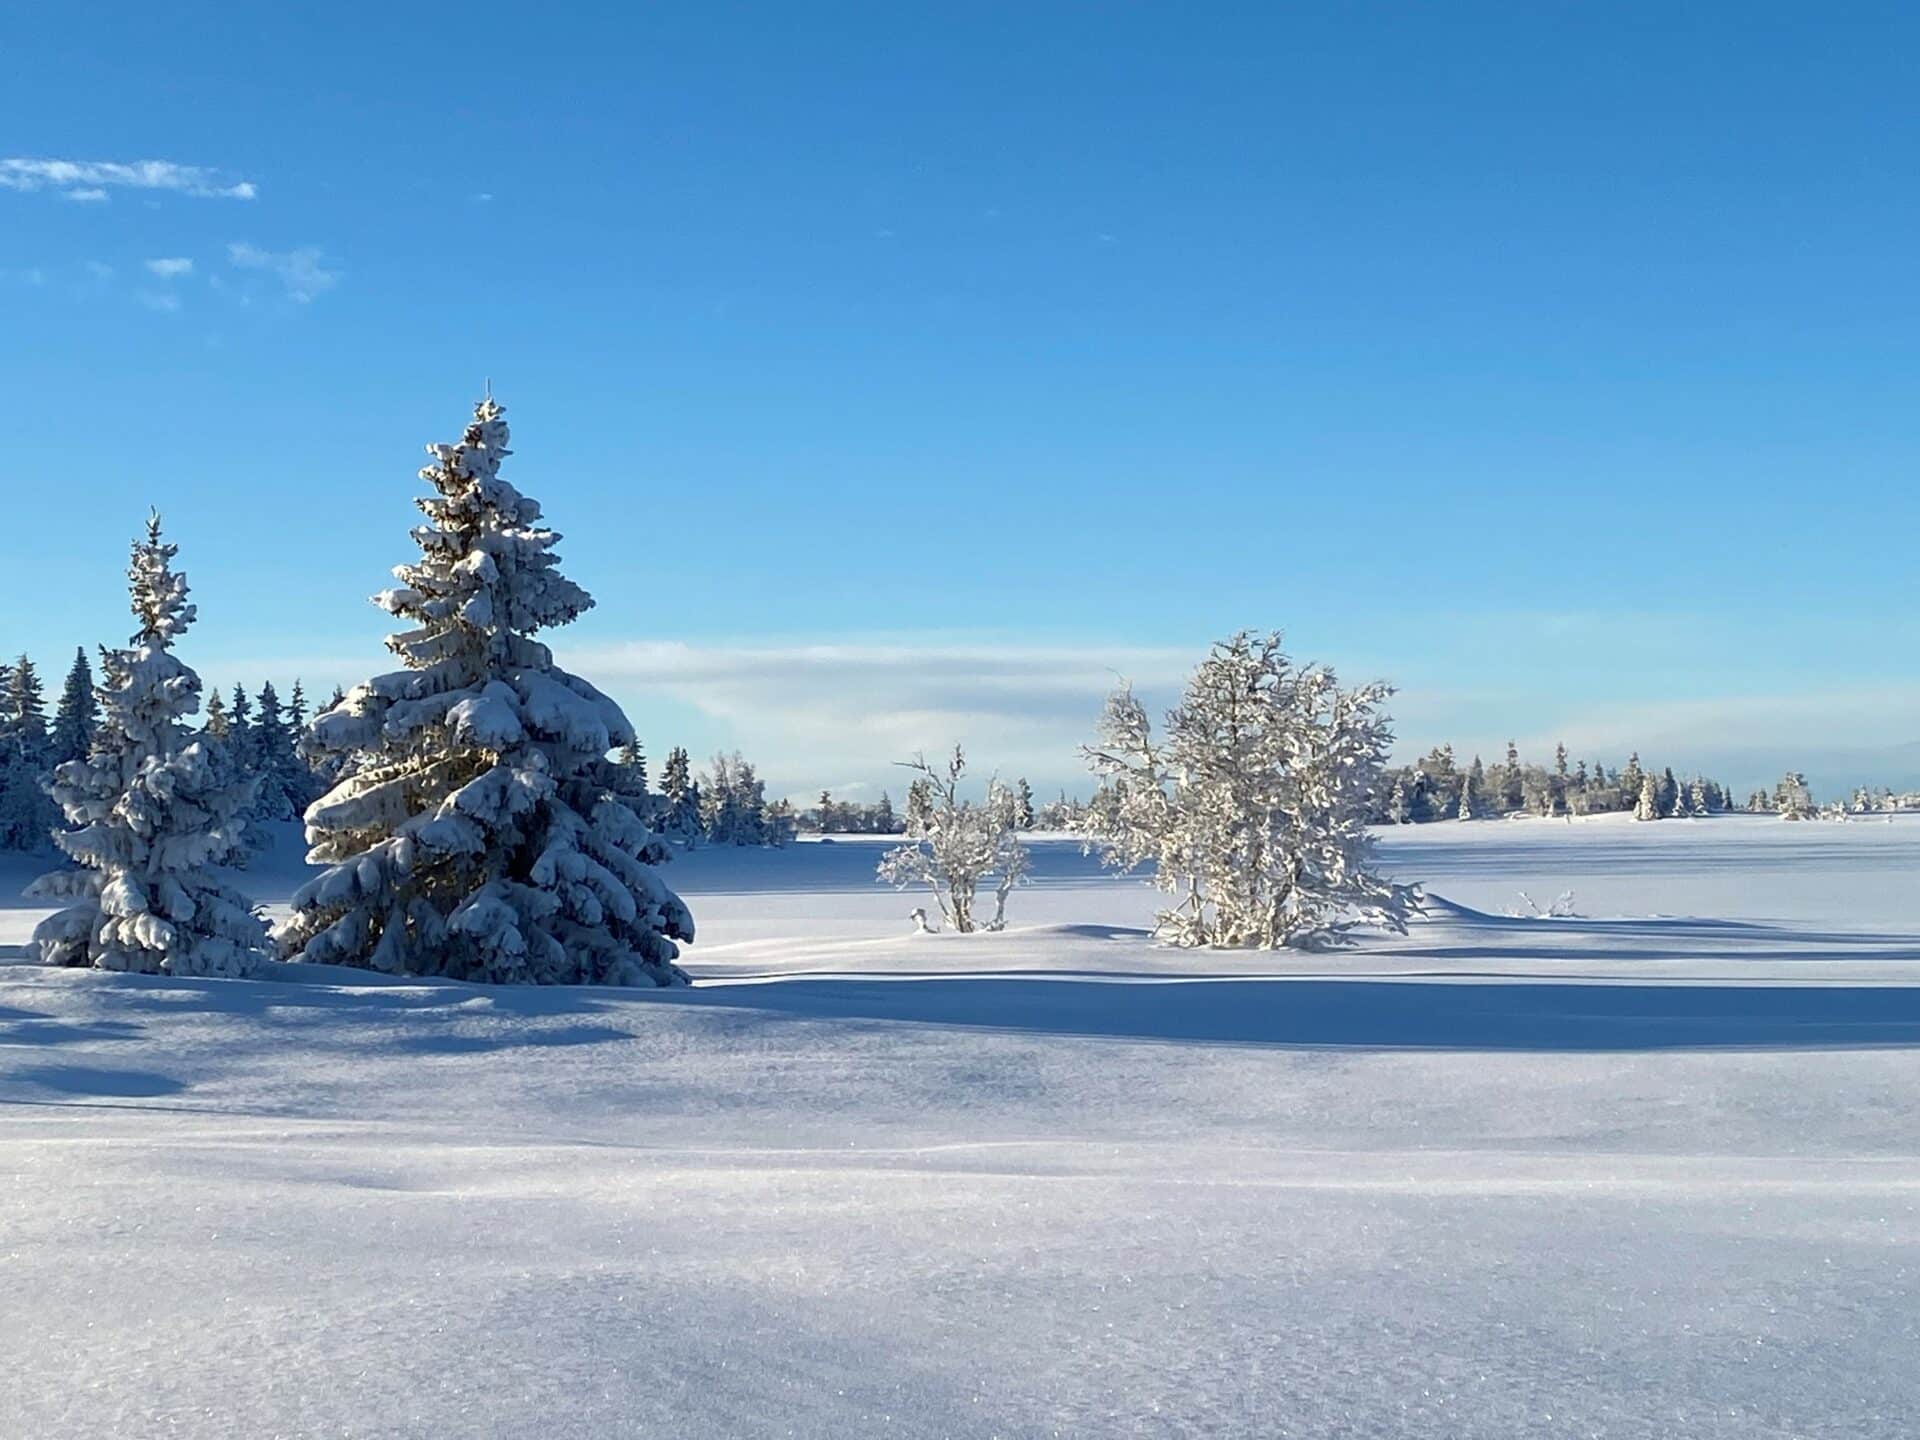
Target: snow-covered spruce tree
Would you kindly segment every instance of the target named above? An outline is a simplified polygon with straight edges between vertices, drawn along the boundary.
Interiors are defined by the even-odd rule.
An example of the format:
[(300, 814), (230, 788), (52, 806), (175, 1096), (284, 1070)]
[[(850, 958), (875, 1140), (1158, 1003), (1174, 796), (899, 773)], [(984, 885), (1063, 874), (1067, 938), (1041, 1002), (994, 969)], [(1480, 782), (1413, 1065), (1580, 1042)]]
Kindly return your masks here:
[(562, 671), (532, 633), (568, 622), (593, 603), (586, 591), (560, 576), (539, 506), (498, 475), (510, 435), (501, 409), (489, 395), (457, 444), (428, 447), (434, 462), (420, 473), (435, 493), (418, 501), (428, 521), (411, 532), (423, 555), (395, 572), (401, 583), (375, 601), (413, 626), (387, 640), (407, 668), (359, 684), (310, 727), (308, 747), (322, 756), (345, 756), (343, 778), (305, 812), (311, 860), (331, 867), (298, 891), (278, 941), (288, 958), (483, 981), (670, 985), (685, 983), (675, 942), (693, 938), (693, 920), (656, 871), (667, 849), (619, 797), (607, 752), (632, 740), (633, 730), (618, 706), (585, 681)]
[(1476, 818), (1474, 803), (1475, 791), (1471, 773), (1462, 782), (1456, 819), (1463, 821), (1470, 821)]
[(201, 732), (210, 739), (223, 743), (229, 739), (231, 734), (228, 714), (225, 702), (217, 688), (209, 696), (205, 708), (206, 716)]
[(1652, 775), (1643, 775), (1633, 815), (1636, 820), (1649, 821), (1660, 818), (1657, 783)]
[(227, 738), (230, 756), (238, 772), (250, 774), (255, 768), (255, 743), (251, 702), (242, 685), (236, 682), (233, 688), (231, 705), (227, 719), (228, 731)]
[(1787, 772), (1775, 789), (1775, 807), (1781, 818), (1791, 821), (1801, 821), (1814, 818), (1816, 812), (1810, 789), (1803, 772)]
[(662, 791), (664, 806), (660, 827), (664, 834), (691, 847), (696, 844), (702, 833), (702, 807), (699, 787), (692, 777), (689, 756), (685, 748), (676, 746), (671, 749), (662, 772)]
[(1381, 683), (1344, 691), (1326, 667), (1297, 667), (1282, 653), (1280, 636), (1242, 632), (1216, 645), (1187, 683), (1183, 701), (1167, 714), (1165, 739), (1156, 740), (1139, 700), (1125, 687), (1108, 700), (1097, 744), (1083, 751), (1100, 783), (1082, 830), (1117, 869), (1152, 863), (1154, 884), (1182, 898), (1159, 916), (1159, 932), (1180, 945), (1323, 947), (1343, 943), (1356, 923), (1374, 923), (1402, 932), (1418, 893), (1376, 873), (1367, 820), (1380, 784), (1391, 729), (1378, 707), (1392, 691)]
[(296, 737), (271, 681), (264, 683), (259, 691), (251, 738), (253, 770), (259, 781), (251, 819), (261, 822), (277, 822), (297, 819), (312, 799), (310, 771), (295, 749)]
[(906, 833), (912, 833), (916, 826), (923, 828), (930, 823), (933, 813), (933, 785), (925, 776), (911, 781), (907, 792), (905, 819)]
[(798, 835), (798, 818), (790, 801), (783, 798), (766, 807), (764, 834), (764, 843), (770, 847), (781, 848), (793, 842)]
[[(918, 773), (913, 787), (925, 797), (924, 806), (910, 806), (904, 843), (886, 853), (876, 870), (879, 878), (900, 888), (924, 884), (934, 896), (943, 920), (958, 933), (1004, 929), (1007, 897), (1029, 872), (1029, 853), (1018, 837), (1018, 797), (995, 779), (990, 780), (984, 802), (977, 804), (959, 797), (966, 766), (963, 751), (957, 745), (944, 770), (935, 769), (921, 754), (902, 764)], [(996, 900), (994, 915), (982, 926), (973, 913), (980, 886), (992, 881)]]
[(56, 758), (45, 715), (41, 683), (32, 661), (23, 653), (0, 677), (0, 848), (34, 851), (44, 846), (58, 818), (46, 792), (47, 776)]
[(619, 750), (618, 762), (629, 785), (641, 793), (646, 793), (648, 777), (646, 757), (642, 745), (637, 736)]
[(763, 785), (752, 764), (737, 751), (730, 754), (716, 754), (709, 771), (698, 786), (701, 826), (707, 839), (716, 845), (757, 846), (771, 843), (768, 828), (768, 808)]
[(7, 742), (33, 758), (43, 759), (47, 756), (50, 737), (45, 711), (43, 688), (36, 668), (28, 655), (22, 654), (6, 672), (4, 711)]
[(266, 928), (245, 899), (219, 883), (208, 870), (240, 842), (253, 786), (219, 774), (204, 743), (181, 722), (199, 707), (200, 678), (172, 653), (173, 642), (196, 618), (185, 577), (170, 568), (177, 547), (162, 542), (156, 514), (133, 547), (129, 576), (132, 608), (141, 625), (127, 649), (103, 651), (102, 714), (88, 757), (59, 766), (52, 790), (73, 828), (55, 835), (58, 845), (84, 869), (57, 872), (38, 880), (28, 893), (78, 901), (39, 924), (32, 939), (45, 963), (174, 975), (244, 977), (271, 954)]
[(1630, 754), (1627, 764), (1619, 774), (1619, 783), (1623, 797), (1638, 797), (1642, 790), (1645, 777), (1637, 751)]
[(93, 732), (98, 723), (99, 709), (91, 668), (84, 649), (77, 647), (75, 659), (67, 674), (56, 709), (51, 734), (53, 758), (55, 764), (86, 757), (90, 749)]

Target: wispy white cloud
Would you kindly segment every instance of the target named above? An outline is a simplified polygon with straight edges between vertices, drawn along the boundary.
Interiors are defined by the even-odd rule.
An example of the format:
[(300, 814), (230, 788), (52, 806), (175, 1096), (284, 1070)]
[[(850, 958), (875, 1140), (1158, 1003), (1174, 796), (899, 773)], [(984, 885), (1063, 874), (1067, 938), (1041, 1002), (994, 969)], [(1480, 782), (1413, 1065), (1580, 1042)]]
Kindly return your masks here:
[(301, 247), (282, 252), (269, 251), (246, 242), (234, 242), (227, 247), (230, 261), (236, 268), (268, 272), (278, 277), (288, 298), (298, 303), (308, 303), (337, 284), (341, 271), (327, 268), (322, 252), (316, 247)]
[(151, 274), (164, 279), (178, 278), (192, 273), (195, 263), (188, 257), (163, 257), (149, 259), (144, 262), (145, 267)]
[(1532, 743), (1537, 751), (1562, 740), (1578, 753), (1621, 752), (1631, 748), (1717, 753), (1764, 748), (1886, 747), (1920, 741), (1920, 684), (1889, 683), (1810, 692), (1769, 692), (1701, 698), (1647, 699), (1587, 706), (1551, 731), (1539, 730)]
[[(860, 776), (883, 785), (891, 762), (964, 744), (983, 770), (1029, 775), (1036, 783), (1072, 783), (1081, 773), (1075, 749), (1090, 738), (1103, 701), (1124, 676), (1154, 702), (1168, 696), (1197, 660), (1199, 651), (1124, 646), (867, 643), (777, 646), (643, 642), (561, 652), (562, 662), (629, 703), (638, 723), (659, 697), (706, 717), (709, 731), (746, 750), (775, 783), (803, 790)], [(673, 743), (675, 736), (657, 732), (655, 745)]]
[(51, 191), (74, 201), (104, 202), (113, 188), (170, 192), (198, 198), (254, 199), (258, 191), (252, 181), (229, 181), (209, 167), (159, 160), (116, 162), (13, 157), (0, 159), (0, 188), (22, 191)]
[(146, 308), (159, 312), (166, 313), (178, 312), (183, 306), (179, 297), (173, 293), (143, 290), (136, 292), (135, 299)]

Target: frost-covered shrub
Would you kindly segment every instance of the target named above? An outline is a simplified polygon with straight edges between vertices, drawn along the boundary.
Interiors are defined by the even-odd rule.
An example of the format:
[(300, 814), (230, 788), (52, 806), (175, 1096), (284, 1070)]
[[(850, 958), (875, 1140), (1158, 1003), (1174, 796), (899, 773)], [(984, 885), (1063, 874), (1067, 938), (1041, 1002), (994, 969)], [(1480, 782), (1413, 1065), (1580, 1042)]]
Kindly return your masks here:
[(994, 931), (1003, 929), (1009, 892), (1027, 876), (1029, 853), (1018, 837), (1019, 797), (996, 780), (990, 781), (984, 801), (977, 804), (959, 797), (965, 770), (964, 752), (957, 746), (944, 770), (937, 770), (920, 755), (907, 765), (917, 773), (910, 792), (904, 843), (886, 853), (878, 867), (879, 878), (900, 888), (924, 884), (933, 895), (942, 917), (956, 932), (969, 933), (982, 928), (973, 911), (980, 889), (991, 882), (995, 897), (995, 912), (983, 928)]
[(510, 439), (502, 408), (488, 396), (458, 444), (430, 446), (433, 463), (420, 472), (436, 493), (418, 501), (429, 522), (412, 531), (422, 558), (395, 570), (400, 583), (375, 602), (412, 625), (386, 642), (407, 668), (367, 680), (312, 723), (306, 748), (343, 777), (304, 813), (311, 860), (331, 867), (298, 891), (278, 941), (289, 958), (474, 980), (664, 985), (685, 983), (675, 941), (693, 939), (692, 917), (656, 872), (667, 848), (634, 811), (609, 753), (635, 736), (620, 708), (589, 683), (560, 669), (533, 632), (566, 623), (593, 604), (588, 593), (560, 575), (538, 504), (498, 475)]
[(1082, 831), (1117, 869), (1152, 864), (1154, 884), (1182, 900), (1159, 915), (1159, 932), (1180, 945), (1317, 947), (1344, 943), (1353, 925), (1373, 922), (1402, 932), (1417, 892), (1375, 873), (1368, 824), (1391, 731), (1377, 707), (1392, 691), (1379, 683), (1344, 691), (1326, 667), (1297, 668), (1284, 656), (1277, 633), (1259, 639), (1244, 631), (1217, 645), (1188, 682), (1183, 701), (1167, 715), (1165, 739), (1156, 740), (1143, 707), (1126, 687), (1109, 698), (1097, 744), (1083, 751), (1100, 782)]
[(72, 828), (55, 836), (57, 845), (83, 868), (46, 875), (28, 893), (76, 901), (42, 922), (32, 936), (40, 958), (47, 963), (136, 972), (219, 977), (244, 977), (271, 954), (266, 928), (245, 899), (219, 883), (208, 868), (232, 852), (240, 841), (254, 788), (252, 781), (235, 781), (216, 765), (208, 748), (181, 721), (199, 707), (201, 679), (172, 653), (172, 643), (196, 618), (185, 576), (170, 569), (177, 547), (161, 542), (159, 516), (150, 518), (145, 539), (134, 543), (129, 574), (132, 608), (141, 625), (126, 649), (102, 651), (104, 675), (98, 691), (101, 713), (86, 757), (62, 763), (51, 790)]

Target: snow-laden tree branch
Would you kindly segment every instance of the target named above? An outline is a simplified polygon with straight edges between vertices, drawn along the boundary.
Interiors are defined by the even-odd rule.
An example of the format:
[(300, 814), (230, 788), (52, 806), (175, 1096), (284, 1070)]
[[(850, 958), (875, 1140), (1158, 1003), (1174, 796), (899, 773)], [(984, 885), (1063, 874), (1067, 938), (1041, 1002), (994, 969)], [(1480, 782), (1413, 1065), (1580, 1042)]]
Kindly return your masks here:
[(1167, 715), (1165, 740), (1156, 740), (1144, 709), (1128, 687), (1109, 698), (1095, 743), (1082, 751), (1101, 783), (1080, 829), (1114, 868), (1153, 867), (1153, 883), (1179, 900), (1159, 915), (1159, 932), (1179, 945), (1322, 947), (1344, 943), (1355, 924), (1372, 923), (1403, 931), (1418, 892), (1376, 874), (1367, 824), (1391, 734), (1379, 707), (1392, 690), (1380, 683), (1343, 691), (1329, 668), (1294, 666), (1282, 652), (1280, 636), (1242, 632), (1217, 645), (1189, 680), (1182, 702)]
[(256, 784), (250, 779), (234, 783), (214, 762), (209, 748), (181, 722), (199, 707), (200, 677), (171, 652), (173, 643), (196, 619), (185, 576), (170, 567), (178, 547), (162, 541), (157, 513), (132, 549), (128, 586), (139, 629), (126, 649), (102, 650), (101, 714), (87, 756), (58, 766), (51, 791), (73, 828), (55, 835), (57, 844), (83, 868), (43, 876), (28, 893), (77, 901), (41, 922), (32, 938), (45, 963), (175, 975), (243, 977), (271, 955), (266, 928), (245, 899), (219, 883), (209, 871), (238, 847)]
[(386, 642), (407, 667), (360, 684), (312, 724), (306, 748), (344, 776), (304, 813), (312, 860), (331, 867), (294, 894), (292, 916), (278, 935), (284, 954), (310, 961), (478, 980), (662, 985), (684, 983), (675, 940), (692, 940), (693, 920), (656, 871), (667, 848), (629, 804), (630, 788), (607, 753), (632, 741), (635, 733), (618, 706), (586, 681), (563, 671), (532, 633), (568, 622), (594, 603), (585, 591), (560, 575), (539, 505), (499, 476), (510, 436), (501, 407), (488, 396), (457, 445), (429, 446), (434, 462), (420, 472), (436, 493), (417, 502), (429, 521), (412, 532), (422, 558), (395, 569), (399, 584), (375, 601), (411, 626)]
[(1019, 794), (990, 779), (984, 801), (977, 804), (961, 798), (959, 792), (966, 768), (963, 752), (957, 745), (945, 768), (936, 768), (921, 755), (902, 765), (914, 771), (907, 811), (906, 842), (886, 853), (878, 867), (879, 878), (900, 888), (924, 884), (933, 896), (943, 920), (957, 932), (970, 933), (981, 927), (973, 911), (981, 888), (991, 881), (995, 900), (994, 914), (983, 928), (995, 931), (1004, 928), (1007, 896), (1028, 875), (1029, 853), (1018, 837)]

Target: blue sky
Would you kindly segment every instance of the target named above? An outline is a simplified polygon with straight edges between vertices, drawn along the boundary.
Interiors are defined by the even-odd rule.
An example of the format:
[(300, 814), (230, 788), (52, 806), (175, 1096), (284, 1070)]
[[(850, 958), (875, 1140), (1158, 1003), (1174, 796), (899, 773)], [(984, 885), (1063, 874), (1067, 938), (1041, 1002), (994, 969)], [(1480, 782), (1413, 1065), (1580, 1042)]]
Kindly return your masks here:
[(1749, 784), (1792, 760), (1835, 781), (1920, 773), (1912, 572), (1920, 450), (1915, 74), (1920, 15), (1903, 6), (647, 5), (601, 14), (480, 3), (457, 7), (37, 7), (10, 16), (0, 64), (0, 188), (0, 386), (8, 524), (0, 545), (0, 652), (34, 651), (56, 673), (74, 645), (123, 635), (123, 547), (149, 502), (164, 509), (203, 608), (185, 652), (209, 677), (350, 682), (387, 665), (369, 595), (406, 555), (421, 444), (453, 437), (487, 376), (516, 424), (514, 476), (565, 534), (566, 567), (601, 603), (555, 646), (626, 702), (653, 747), (742, 745), (784, 789), (878, 787), (897, 753), (967, 739), (983, 762), (1060, 784), (1114, 671), (1163, 691), (1209, 638), (1241, 626), (1284, 628), (1303, 654), (1395, 682), (1406, 747), (1569, 744), (1615, 761), (1628, 749)]

